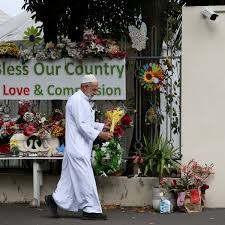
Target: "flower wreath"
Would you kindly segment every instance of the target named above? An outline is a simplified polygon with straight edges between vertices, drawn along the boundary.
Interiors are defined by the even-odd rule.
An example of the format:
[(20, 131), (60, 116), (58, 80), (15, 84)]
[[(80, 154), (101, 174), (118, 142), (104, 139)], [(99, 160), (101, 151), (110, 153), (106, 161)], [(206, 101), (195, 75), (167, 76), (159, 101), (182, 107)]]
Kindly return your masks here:
[(150, 64), (146, 64), (139, 69), (138, 73), (138, 77), (142, 86), (147, 90), (150, 91), (155, 91), (159, 90), (165, 78), (164, 76), (164, 72), (160, 65), (161, 64), (152, 63), (148, 63)]
[(113, 138), (110, 142), (106, 142), (100, 145), (94, 145), (94, 148), (92, 154), (92, 162), (94, 171), (96, 175), (106, 175), (111, 174), (118, 171), (120, 168), (121, 163), (122, 159), (123, 150), (118, 140), (114, 139)]

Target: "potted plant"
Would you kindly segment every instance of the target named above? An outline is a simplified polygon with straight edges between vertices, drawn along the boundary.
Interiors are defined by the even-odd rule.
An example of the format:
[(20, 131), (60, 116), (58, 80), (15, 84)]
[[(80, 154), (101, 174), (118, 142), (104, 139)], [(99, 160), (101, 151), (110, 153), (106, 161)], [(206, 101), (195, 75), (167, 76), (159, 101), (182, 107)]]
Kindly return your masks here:
[(159, 186), (157, 187), (153, 187), (152, 194), (152, 204), (154, 209), (159, 210), (160, 197), (160, 193), (162, 192), (164, 193), (164, 197), (170, 200), (173, 204), (174, 205), (175, 204), (175, 200), (173, 195), (164, 188), (160, 187), (160, 182), (164, 176), (169, 176), (171, 171), (178, 168), (178, 162), (176, 161), (177, 151), (170, 142), (166, 139), (161, 136), (163, 135), (156, 136), (156, 134), (152, 140), (151, 140), (145, 137), (144, 138), (144, 151), (143, 156), (144, 154), (145, 171), (145, 175), (149, 175), (148, 174), (159, 177)]
[(179, 164), (176, 160), (177, 153), (177, 149), (175, 149), (171, 143), (160, 135), (161, 136), (155, 136), (152, 141), (144, 136), (144, 151), (143, 156), (144, 154), (145, 170), (145, 174), (146, 176), (149, 172), (151, 175), (155, 175), (159, 177), (160, 179), (165, 176), (169, 175), (172, 169), (177, 169)]

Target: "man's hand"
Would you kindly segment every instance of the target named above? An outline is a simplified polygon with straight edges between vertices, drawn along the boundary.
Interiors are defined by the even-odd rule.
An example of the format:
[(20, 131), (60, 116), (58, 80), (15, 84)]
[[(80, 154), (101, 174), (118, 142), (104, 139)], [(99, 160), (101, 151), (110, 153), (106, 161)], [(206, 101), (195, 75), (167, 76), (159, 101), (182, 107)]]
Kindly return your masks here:
[(103, 129), (108, 131), (110, 129), (110, 125), (111, 125), (110, 121), (106, 120), (104, 123), (104, 125)]
[(100, 132), (98, 136), (99, 136), (100, 139), (107, 141), (111, 139), (112, 139), (113, 135), (114, 134), (110, 132), (106, 132), (102, 131), (103, 132)]

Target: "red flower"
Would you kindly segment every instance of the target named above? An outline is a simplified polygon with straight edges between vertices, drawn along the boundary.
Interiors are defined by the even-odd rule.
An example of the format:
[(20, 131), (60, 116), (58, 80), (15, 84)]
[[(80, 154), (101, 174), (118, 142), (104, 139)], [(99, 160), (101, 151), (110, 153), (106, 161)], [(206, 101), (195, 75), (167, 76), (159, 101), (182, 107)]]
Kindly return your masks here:
[(19, 125), (19, 129), (24, 130), (24, 129), (26, 125), (25, 123), (20, 123)]
[(95, 38), (95, 43), (98, 44), (104, 44), (104, 41), (102, 39), (98, 38), (96, 40)]
[(23, 105), (19, 107), (18, 113), (21, 117), (22, 116), (27, 112), (29, 111), (29, 107)]
[(175, 187), (176, 187), (177, 183), (177, 182), (174, 178), (172, 181), (172, 186)]
[(201, 188), (201, 191), (205, 191), (205, 190), (209, 189), (209, 185), (205, 184), (203, 184)]
[(36, 128), (34, 127), (35, 126), (31, 124), (27, 126), (24, 130), (24, 135), (29, 136), (33, 134), (34, 132), (35, 134)]
[(1, 127), (4, 123), (2, 119), (0, 121), (0, 125)]
[(123, 116), (121, 120), (122, 125), (129, 126), (132, 124), (132, 118), (128, 115), (127, 114)]
[(10, 152), (10, 148), (9, 144), (4, 144), (0, 146), (0, 152), (3, 153), (9, 153)]
[(6, 131), (6, 135), (13, 135), (15, 133), (15, 129), (11, 128), (7, 128)]
[(14, 121), (10, 121), (10, 126), (12, 126), (16, 125), (16, 122)]
[(124, 132), (123, 128), (119, 125), (116, 125), (114, 131), (114, 136), (117, 137), (122, 137), (124, 133)]

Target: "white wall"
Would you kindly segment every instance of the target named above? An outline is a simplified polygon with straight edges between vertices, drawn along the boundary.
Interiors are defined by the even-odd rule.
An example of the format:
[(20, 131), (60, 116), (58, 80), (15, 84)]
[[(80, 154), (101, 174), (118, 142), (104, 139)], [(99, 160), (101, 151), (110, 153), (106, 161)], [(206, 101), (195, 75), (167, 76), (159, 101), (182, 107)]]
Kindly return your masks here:
[[(225, 207), (225, 198), (224, 198), (225, 182), (225, 94), (225, 12), (218, 13), (219, 17), (214, 22), (202, 17), (200, 12), (204, 8), (199, 6), (197, 7), (184, 7), (183, 12), (182, 54), (182, 144), (183, 162), (186, 162), (194, 158), (203, 163), (214, 163), (215, 176), (209, 181), (210, 189), (206, 192), (207, 204), (208, 207)], [(225, 6), (215, 6), (211, 9), (218, 10), (225, 10)]]

